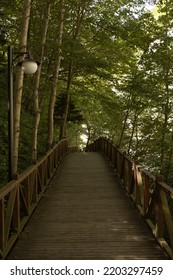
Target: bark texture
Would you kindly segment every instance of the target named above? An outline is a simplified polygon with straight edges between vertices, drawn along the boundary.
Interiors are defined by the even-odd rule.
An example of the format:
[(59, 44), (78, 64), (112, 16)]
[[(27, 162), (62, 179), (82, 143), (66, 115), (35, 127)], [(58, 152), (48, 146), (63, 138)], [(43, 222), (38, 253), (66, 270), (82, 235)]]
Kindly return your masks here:
[[(16, 77), (15, 95), (14, 106), (14, 151), (13, 156), (14, 172), (13, 177), (17, 176), (18, 170), (18, 153), (19, 147), (20, 127), (21, 106), (23, 87), (23, 83), (24, 73), (20, 66), (19, 68), (18, 66)], [(20, 37), (20, 52), (26, 52), (27, 40), (29, 23), (30, 19), (31, 4), (32, 0), (24, 0), (23, 10), (22, 17), (21, 36)]]

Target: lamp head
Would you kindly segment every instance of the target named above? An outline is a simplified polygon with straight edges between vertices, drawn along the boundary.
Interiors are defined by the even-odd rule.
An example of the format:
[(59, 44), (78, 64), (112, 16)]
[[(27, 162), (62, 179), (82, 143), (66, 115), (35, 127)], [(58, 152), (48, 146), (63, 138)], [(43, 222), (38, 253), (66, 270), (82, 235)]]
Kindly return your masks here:
[(23, 70), (25, 74), (33, 74), (37, 71), (38, 67), (40, 64), (40, 62), (38, 62), (32, 59), (28, 53), (27, 55), (26, 55), (24, 60), (18, 63), (18, 65), (22, 67), (22, 71)]

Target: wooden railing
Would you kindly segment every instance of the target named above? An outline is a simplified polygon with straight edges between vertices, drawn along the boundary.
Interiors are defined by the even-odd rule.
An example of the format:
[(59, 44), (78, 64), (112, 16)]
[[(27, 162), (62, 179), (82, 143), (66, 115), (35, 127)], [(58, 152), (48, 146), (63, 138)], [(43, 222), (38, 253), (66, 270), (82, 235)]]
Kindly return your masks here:
[(115, 170), (128, 194), (132, 199), (134, 203), (137, 207), (151, 229), (153, 234), (162, 247), (165, 249), (169, 256), (173, 259), (173, 188), (169, 186), (162, 181), (162, 177), (158, 177), (153, 175), (149, 172), (133, 161), (126, 155), (108, 140), (104, 138), (98, 138), (94, 143), (90, 144), (87, 148), (88, 151), (100, 151), (109, 159), (111, 164)]
[[(0, 258), (3, 259), (7, 256), (14, 243), (19, 236), (24, 226), (25, 226), (33, 211), (37, 205), (45, 190), (60, 162), (63, 157), (70, 149), (68, 147), (67, 140), (65, 139), (60, 142), (53, 148), (36, 164), (32, 166), (19, 176), (17, 180), (10, 181), (7, 185), (0, 189)], [(72, 151), (76, 150), (73, 146)]]

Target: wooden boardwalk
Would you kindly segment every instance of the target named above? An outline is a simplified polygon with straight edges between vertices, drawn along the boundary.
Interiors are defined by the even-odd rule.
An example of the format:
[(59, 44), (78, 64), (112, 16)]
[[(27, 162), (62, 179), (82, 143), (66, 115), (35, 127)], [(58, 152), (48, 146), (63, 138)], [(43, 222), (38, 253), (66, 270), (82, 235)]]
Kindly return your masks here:
[(53, 179), (38, 207), (35, 211), (24, 231), (9, 255), (7, 259), (35, 259), (78, 260), (99, 260), (103, 259), (107, 260), (120, 259), (168, 259), (155, 240), (144, 222), (123, 189), (113, 170), (100, 154), (96, 153), (72, 153), (67, 155), (59, 167), (57, 174)]

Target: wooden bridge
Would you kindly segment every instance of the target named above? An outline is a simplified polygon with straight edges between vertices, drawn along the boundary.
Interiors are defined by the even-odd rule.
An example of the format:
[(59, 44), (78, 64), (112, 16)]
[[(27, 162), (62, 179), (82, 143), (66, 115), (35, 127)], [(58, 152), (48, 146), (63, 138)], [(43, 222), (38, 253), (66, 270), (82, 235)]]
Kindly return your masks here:
[(41, 160), (35, 165), (30, 168), (16, 180), (8, 183), (5, 187), (0, 190), (0, 254), (2, 259), (54, 259), (58, 260), (89, 259), (173, 259), (173, 189), (148, 172), (137, 165), (106, 139), (100, 138), (88, 147), (88, 151), (84, 153), (77, 152), (75, 148), (68, 147), (67, 141), (63, 140), (58, 144)]

